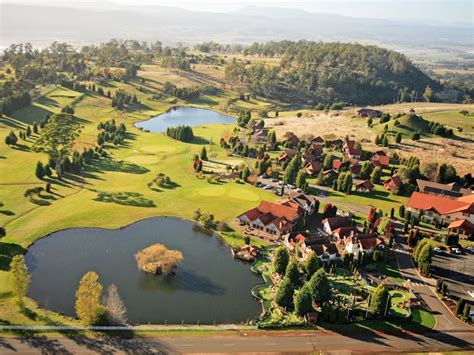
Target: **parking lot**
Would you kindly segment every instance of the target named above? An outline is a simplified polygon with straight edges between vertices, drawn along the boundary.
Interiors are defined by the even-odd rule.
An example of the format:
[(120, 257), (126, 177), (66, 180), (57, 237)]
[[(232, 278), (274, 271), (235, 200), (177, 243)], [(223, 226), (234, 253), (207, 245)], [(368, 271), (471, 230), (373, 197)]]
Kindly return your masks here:
[(433, 258), (431, 273), (434, 276), (438, 278), (442, 278), (448, 282), (448, 293), (455, 298), (464, 298), (474, 305), (474, 255), (470, 254), (456, 255), (444, 252), (440, 254), (436, 254)]

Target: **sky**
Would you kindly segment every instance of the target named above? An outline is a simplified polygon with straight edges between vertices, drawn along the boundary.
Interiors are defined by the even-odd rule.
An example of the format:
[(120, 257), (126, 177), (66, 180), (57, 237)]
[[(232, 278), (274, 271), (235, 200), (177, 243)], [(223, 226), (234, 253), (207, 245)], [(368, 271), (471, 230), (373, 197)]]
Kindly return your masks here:
[(0, 0), (0, 3), (13, 3), (45, 5), (58, 5), (96, 7), (109, 7), (115, 4), (138, 6), (151, 5), (174, 6), (196, 11), (231, 12), (246, 6), (292, 8), (319, 13), (330, 13), (354, 17), (397, 19), (426, 22), (433, 21), (439, 24), (474, 24), (474, 0), (73, 0)]

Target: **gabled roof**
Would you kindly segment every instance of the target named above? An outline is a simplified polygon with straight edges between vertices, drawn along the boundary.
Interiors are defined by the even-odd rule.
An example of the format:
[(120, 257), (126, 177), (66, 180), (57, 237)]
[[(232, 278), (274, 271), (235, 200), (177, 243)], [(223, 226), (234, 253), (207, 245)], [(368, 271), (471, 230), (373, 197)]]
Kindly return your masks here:
[(316, 173), (319, 172), (321, 170), (322, 166), (321, 162), (317, 161), (313, 161), (309, 163), (305, 166), (305, 169), (309, 170), (314, 173), (315, 171)]
[(270, 213), (277, 217), (284, 217), (288, 220), (291, 221), (295, 220), (299, 218), (298, 209), (286, 206), (276, 203), (268, 201), (262, 201), (257, 208), (260, 211), (264, 213)]
[(370, 180), (365, 180), (355, 183), (355, 187), (358, 188), (365, 188), (369, 190), (372, 190), (374, 187)]
[(468, 203), (474, 203), (474, 194), (471, 193), (471, 195), (466, 195), (459, 198), (456, 200)]
[(379, 166), (386, 167), (384, 166), (389, 166), (390, 160), (390, 158), (382, 151), (377, 151), (372, 155), (371, 159), (374, 164), (374, 165)]
[(329, 217), (323, 220), (322, 223), (326, 223), (328, 224), (330, 229), (333, 231), (338, 228), (343, 227), (347, 227), (352, 225), (351, 221), (349, 217), (335, 216), (337, 217)]
[(460, 200), (454, 200), (449, 198), (417, 192), (414, 191), (407, 204), (407, 207), (426, 211), (429, 210), (433, 210), (440, 214), (448, 214), (458, 212), (474, 213), (474, 203), (471, 203)]
[(403, 184), (399, 176), (395, 175), (385, 181), (384, 183), (384, 187), (387, 188), (400, 188)]
[(333, 233), (338, 235), (341, 238), (343, 238), (351, 234), (351, 232), (357, 232), (357, 227), (353, 226), (348, 226), (344, 227), (340, 227), (334, 230)]
[(474, 202), (474, 195), (472, 190), (460, 187), (455, 184), (444, 184), (425, 180), (417, 179), (417, 184), (420, 192), (425, 193), (448, 196), (454, 198), (465, 196), (468, 198), (465, 202), (469, 202), (469, 197), (472, 194), (471, 201)]
[(382, 243), (380, 239), (375, 237), (371, 238), (358, 239), (358, 242), (362, 250), (370, 250), (381, 243)]
[(474, 224), (465, 219), (460, 219), (462, 220), (457, 220), (449, 224), (448, 229), (454, 229), (459, 228), (465, 231), (470, 233), (474, 232)]
[(333, 169), (338, 170), (342, 165), (343, 164), (341, 160), (337, 159), (333, 161), (332, 164)]
[(324, 139), (322, 137), (318, 136), (314, 138), (310, 141), (312, 142), (317, 143), (324, 143)]

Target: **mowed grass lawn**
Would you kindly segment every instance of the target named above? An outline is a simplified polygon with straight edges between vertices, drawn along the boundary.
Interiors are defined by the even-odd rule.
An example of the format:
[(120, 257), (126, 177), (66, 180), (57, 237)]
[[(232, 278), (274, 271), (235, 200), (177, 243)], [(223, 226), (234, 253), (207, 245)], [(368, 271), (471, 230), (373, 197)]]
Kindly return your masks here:
[(371, 193), (357, 192), (353, 191), (350, 195), (335, 191), (331, 191), (330, 198), (339, 201), (352, 204), (376, 208), (388, 213), (392, 207), (396, 211), (401, 204), (405, 205), (408, 200), (408, 197), (396, 195), (392, 194), (381, 185), (375, 185), (374, 189)]
[[(235, 127), (231, 124), (219, 124), (193, 128), (198, 143), (185, 143), (174, 140), (161, 133), (145, 133), (134, 127), (134, 123), (167, 110), (172, 105), (161, 102), (153, 102), (137, 91), (143, 104), (134, 106), (124, 112), (118, 112), (110, 107), (110, 99), (94, 95), (79, 93), (68, 89), (58, 88), (36, 102), (32, 106), (16, 112), (13, 117), (0, 121), (0, 201), (4, 204), (0, 208), (0, 225), (6, 228), (7, 236), (1, 241), (20, 253), (37, 239), (59, 230), (75, 227), (91, 227), (118, 228), (142, 219), (157, 216), (174, 216), (192, 220), (193, 212), (197, 209), (214, 214), (217, 220), (229, 222), (242, 212), (255, 206), (263, 199), (272, 200), (278, 198), (273, 194), (244, 183), (207, 181), (196, 177), (193, 171), (193, 156), (201, 151), (204, 141), (210, 162), (224, 162), (228, 164), (242, 164), (242, 160), (227, 156), (227, 152), (219, 146), (221, 135)], [(79, 151), (94, 146), (98, 132), (97, 127), (99, 122), (114, 118), (118, 124), (124, 122), (128, 131), (125, 144), (121, 146), (106, 145), (111, 158), (94, 161), (80, 177), (68, 176), (61, 183), (55, 179), (41, 181), (34, 175), (37, 161), (47, 162), (47, 155), (30, 151), (36, 135), (25, 141), (19, 140), (20, 148), (7, 147), (3, 140), (12, 128), (18, 136), (19, 131), (16, 127), (41, 121), (46, 113), (57, 112), (66, 104), (72, 104), (83, 127), (75, 148)], [(17, 323), (41, 324), (42, 320), (29, 318), (12, 306), (8, 283), (8, 264), (12, 256), (3, 243), (0, 255), (0, 319)], [(52, 194), (44, 194), (37, 198), (47, 205), (39, 204), (24, 197), (25, 190), (32, 187), (43, 186), (50, 181), (53, 187)], [(150, 189), (147, 185), (159, 172), (169, 176), (176, 185), (172, 188)], [(227, 235), (230, 244), (236, 245), (244, 241)], [(33, 303), (29, 303), (29, 307), (44, 316), (44, 311), (37, 309)], [(128, 92), (133, 92), (129, 85)]]

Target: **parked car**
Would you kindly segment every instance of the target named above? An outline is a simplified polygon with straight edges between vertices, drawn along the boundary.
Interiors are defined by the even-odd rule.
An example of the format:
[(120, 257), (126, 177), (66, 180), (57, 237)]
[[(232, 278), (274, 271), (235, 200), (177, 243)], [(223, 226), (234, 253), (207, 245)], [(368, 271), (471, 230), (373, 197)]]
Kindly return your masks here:
[(286, 186), (291, 189), (296, 189), (296, 186), (289, 184)]
[(271, 181), (275, 183), (276, 182), (278, 182), (278, 179), (274, 178), (272, 178)]
[(301, 188), (296, 189), (297, 192), (300, 193), (302, 192)]
[(436, 247), (432, 250), (434, 250), (434, 252), (439, 254), (444, 253), (444, 250), (439, 247)]
[(456, 247), (452, 247), (451, 249), (451, 253), (459, 255), (460, 254), (462, 254), (462, 250), (460, 248)]
[(264, 184), (258, 181), (257, 181), (255, 185), (257, 187), (263, 186)]
[(469, 253), (474, 254), (474, 246), (470, 246), (466, 248)]
[(266, 174), (262, 174), (260, 177), (260, 178), (265, 179), (267, 179), (267, 175)]
[(263, 189), (268, 190), (272, 189), (272, 186), (270, 185), (265, 185), (263, 188)]
[(283, 181), (278, 181), (278, 185), (283, 186), (285, 185), (285, 182)]

